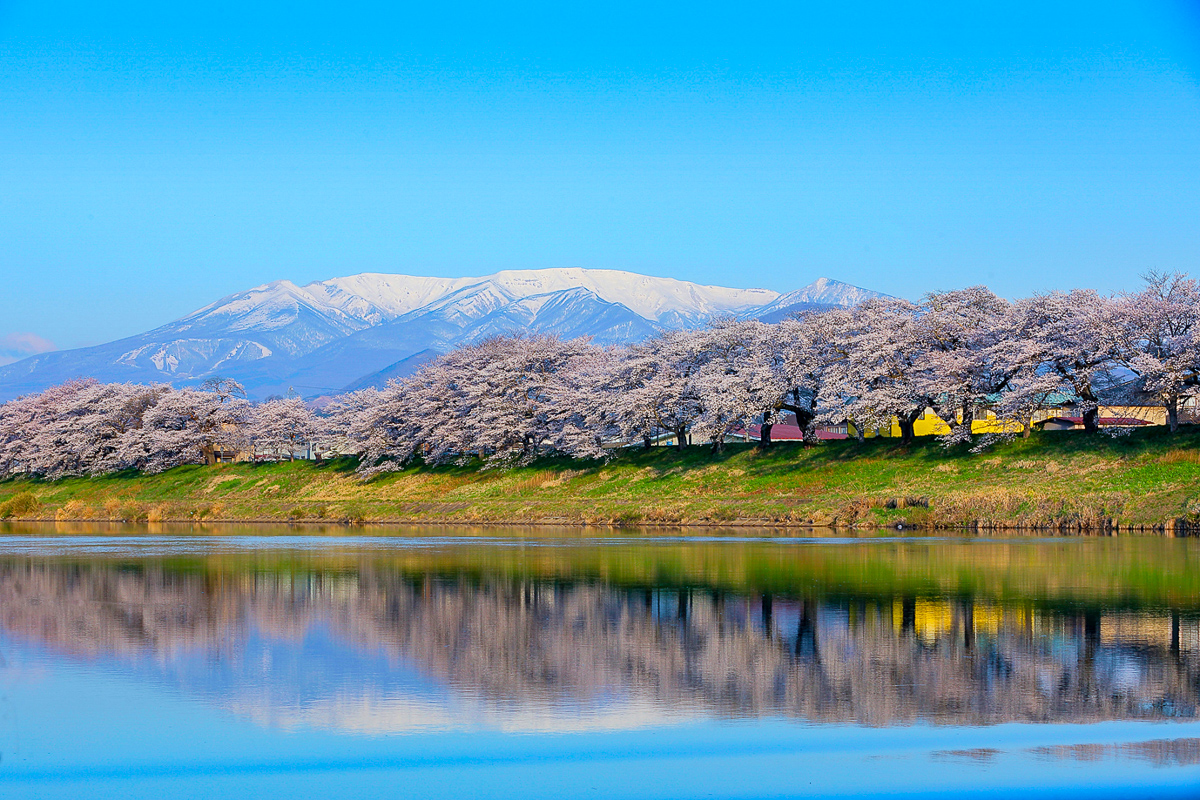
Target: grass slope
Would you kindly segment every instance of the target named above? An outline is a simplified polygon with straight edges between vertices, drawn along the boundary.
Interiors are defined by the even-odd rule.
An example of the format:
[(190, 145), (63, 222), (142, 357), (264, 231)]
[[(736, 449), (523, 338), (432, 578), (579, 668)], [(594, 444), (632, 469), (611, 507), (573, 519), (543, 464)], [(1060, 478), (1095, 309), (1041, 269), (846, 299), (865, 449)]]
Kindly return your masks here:
[(365, 482), (358, 480), (349, 461), (318, 465), (309, 462), (180, 467), (159, 475), (124, 474), (53, 481), (9, 480), (0, 483), (0, 515), (17, 518), (161, 520), (311, 520), (600, 524), (730, 524), (845, 526), (933, 526), (1134, 528), (1171, 527), (1179, 520), (1200, 521), (1200, 430), (1185, 429), (1173, 437), (1165, 429), (1150, 429), (1121, 438), (1067, 432), (1043, 433), (997, 446), (981, 454), (946, 449), (931, 439), (907, 447), (890, 440), (827, 442), (815, 447), (782, 443), (764, 452), (749, 446), (732, 446), (720, 457), (701, 447), (628, 452), (607, 464), (553, 459), (506, 471), (461, 467), (414, 467)]

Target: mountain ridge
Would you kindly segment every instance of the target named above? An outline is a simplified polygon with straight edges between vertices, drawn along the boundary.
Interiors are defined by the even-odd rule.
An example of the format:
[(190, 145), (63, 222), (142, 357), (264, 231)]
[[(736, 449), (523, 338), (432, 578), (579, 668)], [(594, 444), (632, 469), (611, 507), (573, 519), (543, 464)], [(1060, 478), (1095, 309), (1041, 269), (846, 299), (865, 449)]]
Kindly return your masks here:
[(269, 282), (222, 298), (150, 331), (92, 347), (42, 353), (0, 368), (0, 401), (80, 376), (108, 381), (163, 382), (186, 386), (216, 375), (241, 380), (254, 398), (296, 389), (305, 395), (334, 393), (379, 374), (394, 377), (418, 354), (435, 354), (494, 335), (525, 331), (551, 333), (566, 337), (589, 336), (603, 345), (637, 341), (665, 329), (697, 327), (723, 315), (774, 321), (804, 309), (854, 304), (881, 294), (826, 278), (787, 294), (759, 288), (742, 289), (707, 285), (616, 270), (565, 269), (507, 270), (481, 277), (443, 278), (384, 273), (363, 273), (299, 285), (285, 279)]

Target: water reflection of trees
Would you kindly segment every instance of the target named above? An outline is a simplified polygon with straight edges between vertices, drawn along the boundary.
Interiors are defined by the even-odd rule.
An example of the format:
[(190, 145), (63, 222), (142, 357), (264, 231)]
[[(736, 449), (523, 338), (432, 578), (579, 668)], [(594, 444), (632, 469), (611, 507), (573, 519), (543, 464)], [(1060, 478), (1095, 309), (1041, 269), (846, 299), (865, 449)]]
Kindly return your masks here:
[(383, 570), (283, 573), (206, 573), (144, 563), (135, 568), (29, 560), (0, 564), (0, 622), (5, 632), (78, 656), (104, 656), (164, 662), (201, 651), (215, 663), (236, 657), (249, 631), (296, 643), (314, 626), (324, 626), (354, 649), (385, 653), (454, 688), (503, 702), (562, 699), (592, 701), (619, 695), (739, 717), (778, 714), (812, 720), (891, 724), (919, 720), (964, 724), (1009, 721), (1075, 721), (1196, 716), (1200, 675), (1200, 626), (1188, 614), (1086, 608), (1073, 611), (914, 596), (885, 596), (839, 600), (800, 596), (740, 595), (709, 591), (613, 588), (601, 583), (546, 583), (493, 579), (414, 578)]

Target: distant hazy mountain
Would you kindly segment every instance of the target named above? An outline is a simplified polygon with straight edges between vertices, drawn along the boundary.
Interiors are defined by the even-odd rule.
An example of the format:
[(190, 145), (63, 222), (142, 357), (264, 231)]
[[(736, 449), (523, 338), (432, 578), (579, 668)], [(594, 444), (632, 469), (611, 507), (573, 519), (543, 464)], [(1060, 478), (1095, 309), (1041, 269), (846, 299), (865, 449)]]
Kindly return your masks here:
[(45, 353), (0, 368), (0, 400), (82, 376), (108, 381), (196, 383), (215, 375), (239, 379), (256, 398), (293, 388), (305, 397), (379, 384), (412, 372), (423, 362), (460, 344), (497, 334), (524, 331), (554, 333), (567, 338), (586, 335), (603, 344), (637, 341), (663, 329), (695, 327), (723, 314), (774, 321), (804, 309), (851, 305), (880, 294), (824, 278), (800, 290), (781, 295), (771, 290), (715, 287), (618, 271), (574, 268), (506, 271), (479, 278), (434, 278), (370, 273), (299, 285), (282, 280), (230, 296), (150, 332), (95, 347)]

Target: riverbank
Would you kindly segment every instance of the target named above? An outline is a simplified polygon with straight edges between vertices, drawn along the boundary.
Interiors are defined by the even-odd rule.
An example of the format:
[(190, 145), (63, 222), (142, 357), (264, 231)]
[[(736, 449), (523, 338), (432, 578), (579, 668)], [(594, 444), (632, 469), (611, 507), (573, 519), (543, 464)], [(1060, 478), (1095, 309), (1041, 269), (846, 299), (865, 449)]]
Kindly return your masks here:
[(167, 521), (310, 521), (596, 525), (704, 525), (956, 528), (1045, 529), (1104, 531), (1178, 531), (1200, 521), (1200, 430), (1185, 429), (1173, 436), (1164, 429), (1151, 429), (1118, 438), (1069, 432), (1042, 432), (974, 455), (963, 448), (948, 450), (932, 439), (905, 446), (891, 440), (825, 442), (814, 447), (781, 442), (765, 452), (746, 444), (715, 457), (705, 448), (637, 450), (605, 464), (552, 458), (515, 470), (482, 470), (475, 466), (415, 467), (364, 482), (355, 477), (352, 462), (256, 464), (180, 467), (158, 475), (127, 474), (46, 481), (19, 479), (0, 482), (0, 516), (15, 519)]

